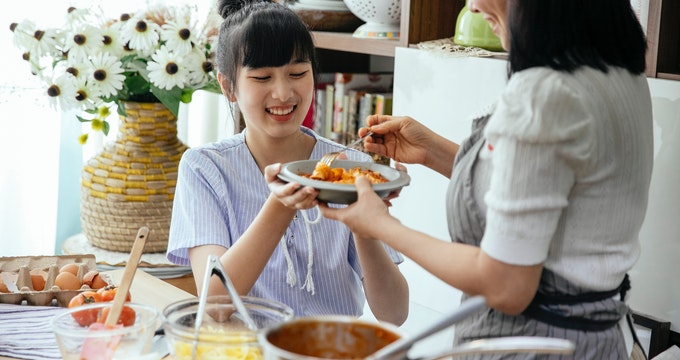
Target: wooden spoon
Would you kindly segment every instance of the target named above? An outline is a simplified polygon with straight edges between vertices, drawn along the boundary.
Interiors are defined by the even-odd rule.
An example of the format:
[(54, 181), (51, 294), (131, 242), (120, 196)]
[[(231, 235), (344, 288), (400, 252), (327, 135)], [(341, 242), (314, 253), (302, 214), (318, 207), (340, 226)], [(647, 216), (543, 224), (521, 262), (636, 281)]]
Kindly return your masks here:
[(123, 275), (113, 300), (112, 306), (104, 325), (111, 326), (116, 324), (121, 313), (128, 293), (130, 288), (145, 246), (149, 231), (149, 227), (141, 227), (138, 232), (135, 240), (128, 260), (124, 269)]

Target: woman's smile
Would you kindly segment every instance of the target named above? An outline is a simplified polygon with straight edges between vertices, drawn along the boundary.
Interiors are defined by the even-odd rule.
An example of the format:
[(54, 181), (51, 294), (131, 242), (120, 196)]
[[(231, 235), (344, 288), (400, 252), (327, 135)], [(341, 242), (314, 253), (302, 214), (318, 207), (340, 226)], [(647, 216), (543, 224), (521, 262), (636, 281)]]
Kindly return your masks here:
[(277, 121), (285, 121), (289, 120), (294, 112), (297, 108), (297, 105), (292, 105), (288, 106), (284, 106), (270, 107), (265, 109), (266, 112), (271, 115)]

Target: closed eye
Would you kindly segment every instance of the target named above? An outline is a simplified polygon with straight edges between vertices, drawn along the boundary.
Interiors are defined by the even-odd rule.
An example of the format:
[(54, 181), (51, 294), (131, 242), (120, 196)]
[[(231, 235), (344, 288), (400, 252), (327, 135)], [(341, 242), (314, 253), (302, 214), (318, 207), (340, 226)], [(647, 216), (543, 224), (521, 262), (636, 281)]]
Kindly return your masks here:
[(294, 78), (300, 78), (305, 76), (309, 71), (307, 71), (309, 70), (297, 73), (291, 73), (290, 76)]

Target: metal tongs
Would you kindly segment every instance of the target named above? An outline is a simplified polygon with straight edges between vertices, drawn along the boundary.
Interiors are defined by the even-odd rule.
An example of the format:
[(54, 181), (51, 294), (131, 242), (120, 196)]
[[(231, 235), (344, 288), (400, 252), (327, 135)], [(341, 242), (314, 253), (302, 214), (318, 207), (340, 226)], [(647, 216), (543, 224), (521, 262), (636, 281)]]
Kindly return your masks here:
[(209, 255), (208, 257), (206, 269), (203, 281), (203, 284), (199, 298), (199, 302), (195, 324), (194, 333), (194, 342), (192, 348), (192, 359), (196, 358), (197, 347), (198, 343), (200, 330), (205, 313), (208, 295), (209, 283), (213, 275), (217, 275), (228, 292), (230, 298), (237, 311), (241, 316), (248, 329), (254, 331), (258, 330), (258, 326), (250, 315), (233, 284), (220, 263), (218, 258), (214, 255)]

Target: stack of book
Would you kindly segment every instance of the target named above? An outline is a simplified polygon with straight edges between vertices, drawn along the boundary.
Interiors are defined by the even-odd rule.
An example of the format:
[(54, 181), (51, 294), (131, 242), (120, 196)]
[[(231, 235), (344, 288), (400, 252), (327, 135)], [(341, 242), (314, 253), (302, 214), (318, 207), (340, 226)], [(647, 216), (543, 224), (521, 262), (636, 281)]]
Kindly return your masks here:
[(392, 114), (392, 97), (393, 73), (338, 73), (320, 73), (315, 96), (314, 130), (321, 135), (338, 142), (346, 144), (356, 139), (358, 129), (365, 125), (366, 117), (372, 114)]

